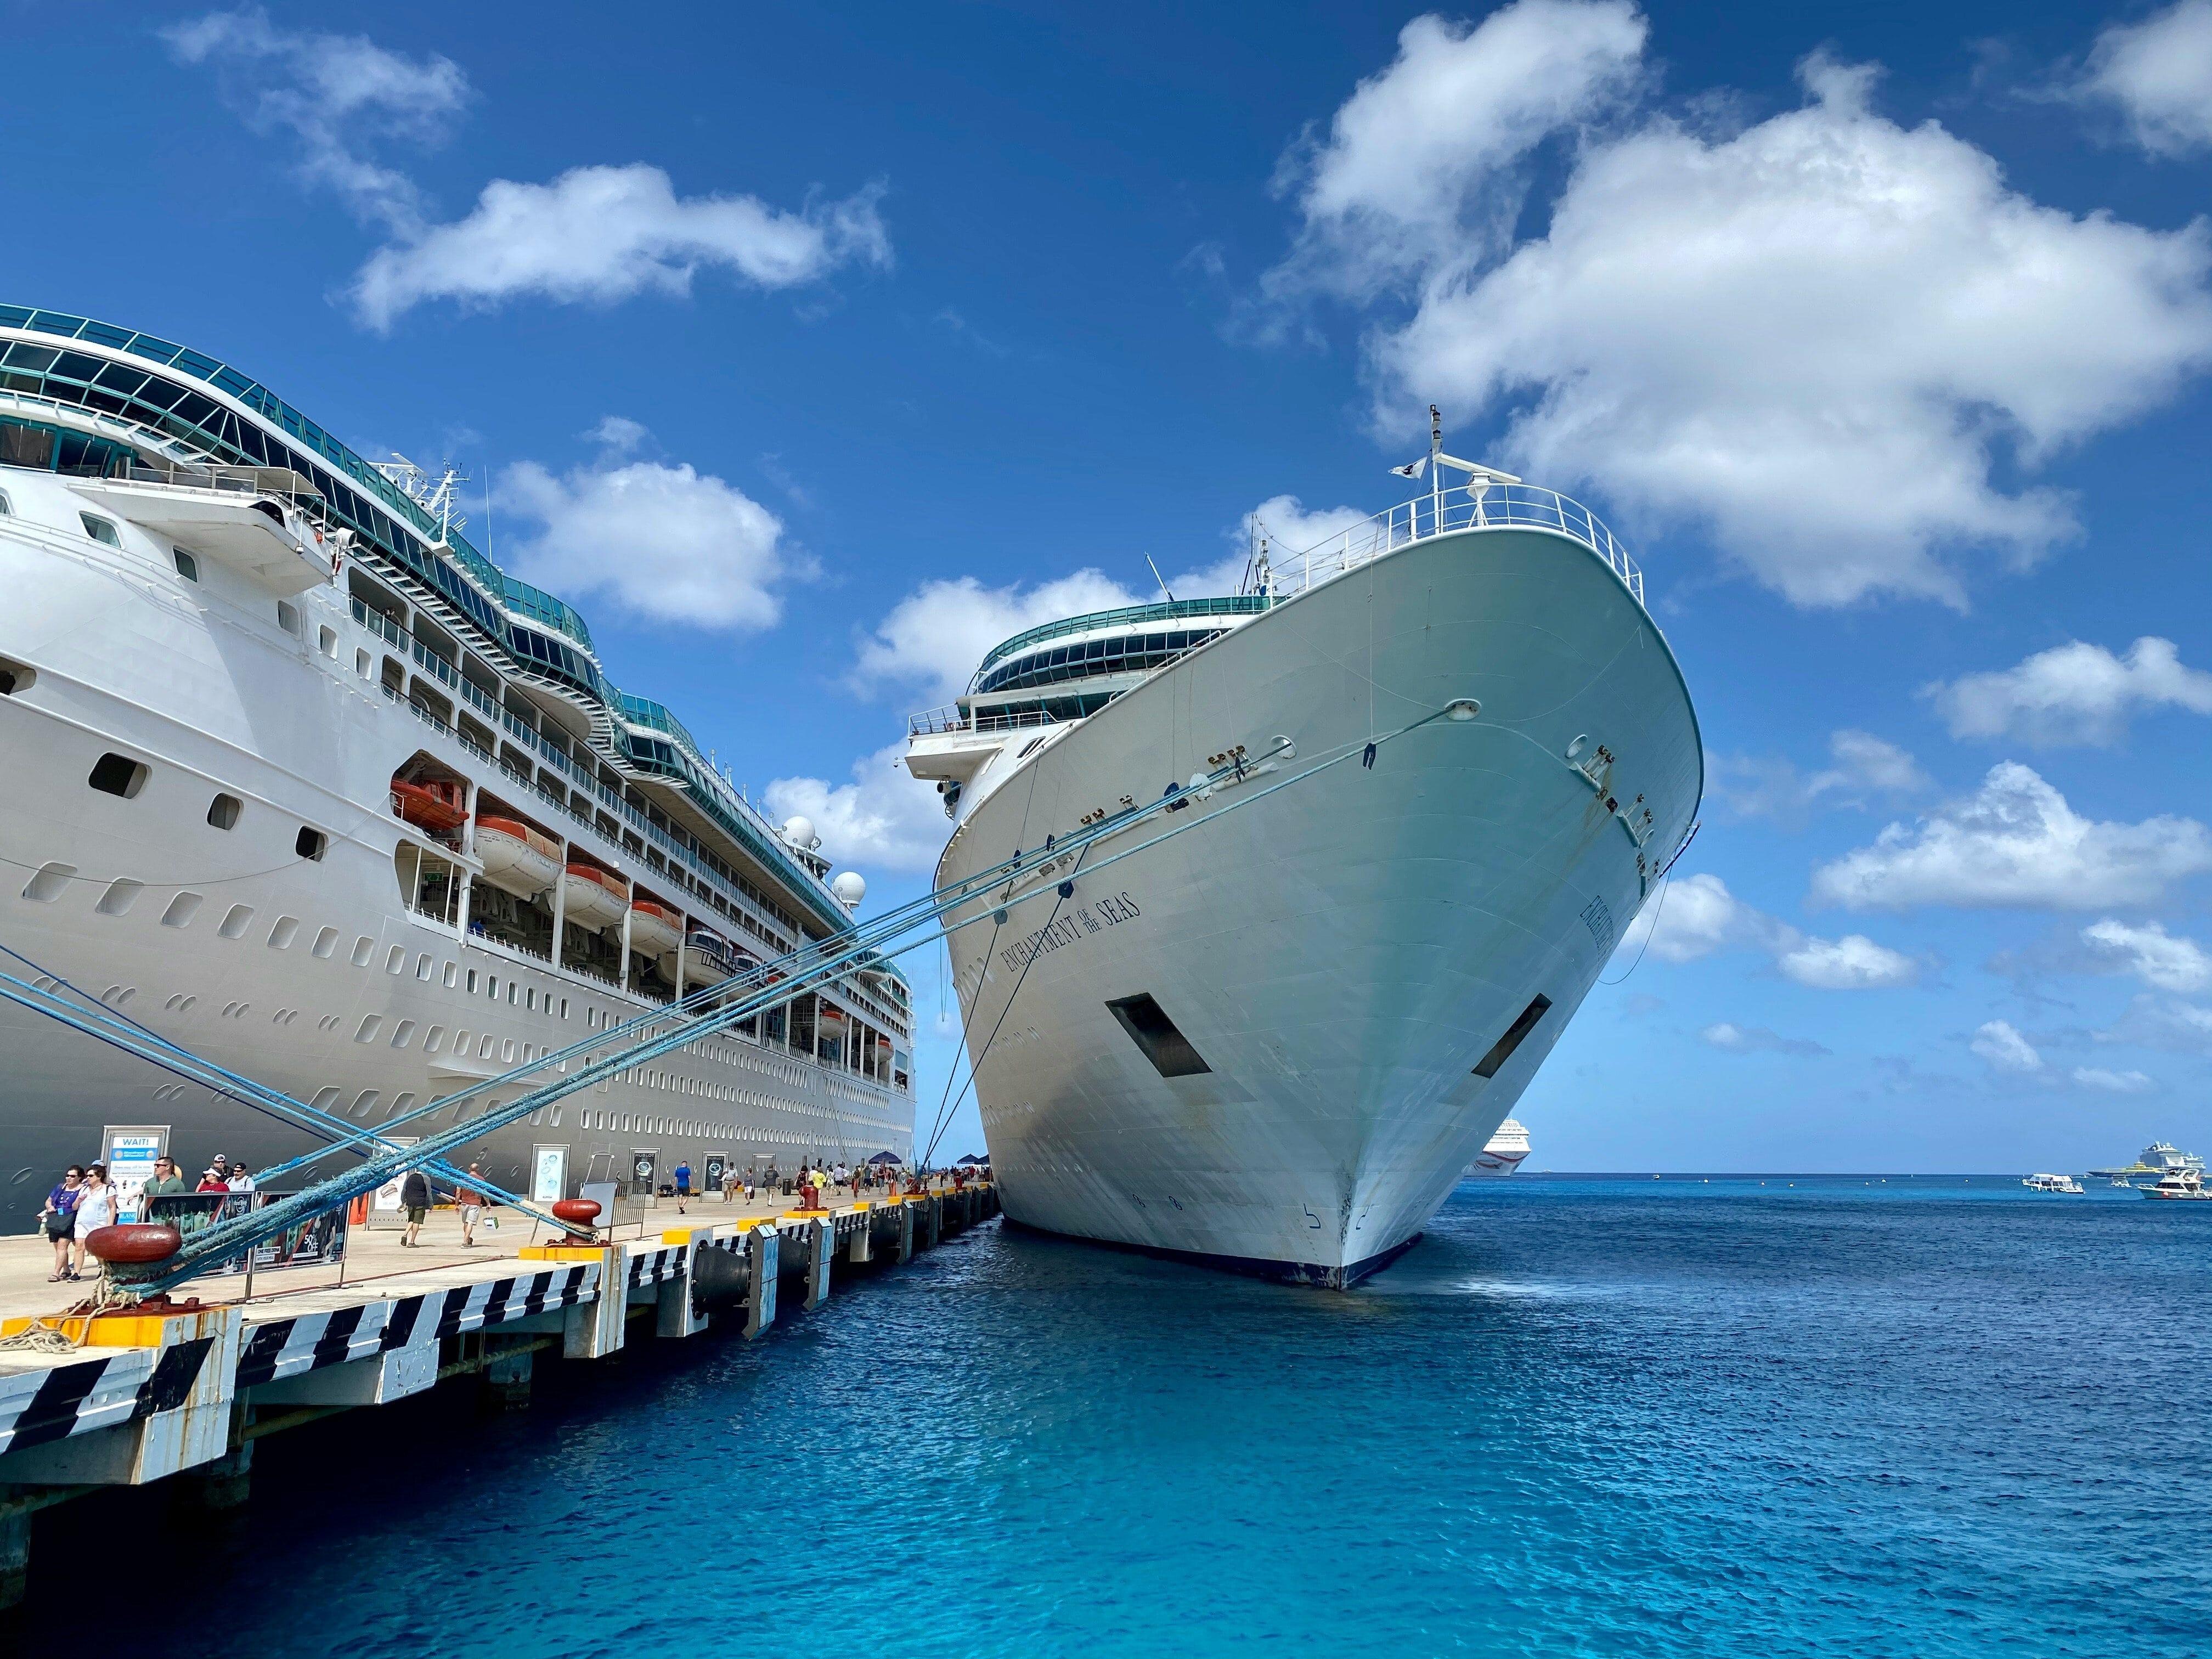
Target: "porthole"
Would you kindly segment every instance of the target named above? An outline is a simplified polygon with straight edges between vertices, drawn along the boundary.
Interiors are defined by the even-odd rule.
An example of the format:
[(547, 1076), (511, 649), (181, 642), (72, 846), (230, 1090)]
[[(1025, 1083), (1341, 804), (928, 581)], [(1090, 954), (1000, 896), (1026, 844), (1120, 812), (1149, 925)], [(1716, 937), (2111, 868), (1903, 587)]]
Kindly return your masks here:
[(477, 988), (478, 975), (477, 970), (470, 969), (466, 975), (465, 990), (468, 994), (474, 994)]
[(370, 1089), (361, 1091), (350, 1110), (350, 1115), (357, 1118), (364, 1116), (374, 1107), (380, 1097), (380, 1091)]
[(328, 838), (324, 833), (309, 827), (302, 826), (295, 838), (295, 854), (301, 858), (319, 861), (323, 859), (327, 849)]
[(326, 1111), (337, 1103), (341, 1091), (337, 1085), (330, 1085), (319, 1091), (311, 1103), (317, 1109)]
[(85, 533), (94, 541), (112, 548), (120, 549), (121, 544), (116, 526), (112, 521), (92, 514), (81, 512), (79, 515)]
[(397, 975), (403, 971), (405, 964), (406, 950), (403, 945), (393, 945), (390, 950), (387, 956), (386, 970), (388, 974)]
[(416, 1022), (410, 1020), (403, 1020), (398, 1023), (390, 1045), (396, 1048), (405, 1048), (411, 1040), (416, 1028)]
[(321, 626), (319, 630), (318, 646), (323, 654), (334, 659), (337, 655), (337, 636), (334, 629), (327, 626)]
[(243, 934), (252, 921), (255, 907), (244, 904), (234, 904), (226, 914), (218, 929), (220, 936), (228, 939), (237, 939)]
[(13, 696), (27, 690), (36, 682), (36, 672), (27, 666), (9, 659), (0, 659), (0, 696)]
[(243, 805), (239, 799), (228, 793), (217, 793), (212, 799), (206, 816), (206, 822), (211, 826), (226, 831), (234, 828), (238, 822)]
[(433, 1024), (425, 1034), (423, 1048), (426, 1054), (435, 1055), (442, 1050), (446, 1029), (441, 1025)]
[(357, 937), (350, 958), (352, 964), (357, 968), (367, 968), (372, 958), (375, 943), (373, 938), (365, 935)]
[(333, 955), (339, 938), (338, 930), (331, 927), (325, 927), (319, 931), (312, 948), (312, 955), (319, 959), (327, 959)]
[(124, 799), (137, 798), (149, 775), (145, 764), (118, 753), (109, 752), (102, 755), (95, 763), (88, 778), (89, 787)]
[(96, 904), (97, 912), (103, 915), (120, 916), (127, 913), (143, 888), (143, 884), (126, 878), (119, 878), (110, 884)]
[(173, 558), (176, 572), (185, 580), (197, 582), (200, 580), (198, 564), (194, 556), (179, 548), (173, 548)]
[(363, 1017), (356, 1031), (355, 1041), (360, 1043), (373, 1042), (382, 1027), (382, 1016), (372, 1013)]
[(430, 956), (425, 954), (418, 957), (415, 975), (418, 981), (426, 981), (430, 978), (434, 963)]
[(161, 925), (166, 927), (181, 929), (188, 926), (204, 902), (204, 895), (180, 890), (173, 898), (161, 918)]
[(443, 986), (447, 988), (453, 988), (456, 982), (458, 970), (457, 964), (449, 961), (444, 965), (442, 979)]
[(279, 600), (276, 606), (277, 619), (280, 626), (286, 632), (297, 635), (302, 631), (302, 620), (298, 608), (288, 601)]
[(298, 919), (291, 916), (280, 916), (272, 927), (267, 941), (270, 948), (281, 950), (288, 948), (296, 936), (300, 925)]

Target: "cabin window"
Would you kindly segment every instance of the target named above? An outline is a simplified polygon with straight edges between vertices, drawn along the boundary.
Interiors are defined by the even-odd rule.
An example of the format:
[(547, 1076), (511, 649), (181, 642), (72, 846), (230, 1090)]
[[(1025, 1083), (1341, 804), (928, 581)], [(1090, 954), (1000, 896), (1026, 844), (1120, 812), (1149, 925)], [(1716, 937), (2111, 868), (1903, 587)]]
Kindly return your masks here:
[(279, 624), (286, 632), (297, 635), (302, 632), (302, 622), (301, 614), (296, 607), (288, 601), (279, 600), (276, 611)]
[(499, 994), (499, 981), (496, 975), (486, 975), (487, 994), (491, 1000), (496, 1000)]
[(243, 805), (239, 799), (227, 793), (218, 793), (213, 798), (206, 816), (206, 823), (220, 830), (229, 830), (236, 825)]
[(295, 838), (295, 853), (300, 858), (318, 861), (323, 859), (327, 849), (328, 839), (325, 834), (309, 827), (302, 826)]
[(375, 941), (372, 937), (364, 935), (357, 937), (350, 958), (353, 965), (358, 968), (366, 968), (372, 959)]
[(467, 994), (474, 994), (477, 988), (478, 974), (477, 970), (471, 969), (467, 971), (465, 987)]
[(181, 930), (191, 922), (204, 902), (203, 895), (180, 890), (173, 898), (161, 918), (161, 926)]
[(568, 1000), (563, 996), (560, 1002), (560, 1017), (565, 1021), (569, 1016)]
[(396, 975), (404, 970), (405, 964), (406, 951), (403, 945), (394, 945), (389, 950), (386, 970), (388, 974)]
[(236, 939), (243, 934), (250, 924), (254, 913), (254, 906), (235, 903), (227, 913), (218, 929), (220, 935), (226, 939)]
[(445, 988), (453, 988), (456, 982), (458, 970), (455, 963), (449, 962), (443, 966), (442, 982)]
[(12, 696), (28, 689), (36, 682), (36, 672), (24, 665), (0, 659), (0, 695)]
[(176, 571), (184, 579), (196, 582), (200, 580), (197, 561), (194, 556), (179, 548), (173, 548), (173, 559)]
[(267, 941), (268, 947), (280, 950), (288, 949), (296, 936), (300, 925), (298, 919), (291, 916), (280, 916), (272, 927)]
[(1208, 1073), (1212, 1070), (1149, 993), (1106, 1002), (1108, 1008), (1164, 1078)]
[(357, 649), (355, 657), (355, 671), (359, 677), (366, 680), (372, 677), (372, 658), (368, 651)]
[(1547, 997), (1539, 994), (1526, 1007), (1474, 1070), (1474, 1075), (1486, 1079), (1493, 1078), (1539, 1022), (1552, 1004)]
[(319, 628), (318, 646), (322, 653), (334, 660), (337, 656), (337, 636), (336, 630), (327, 626)]
[(134, 799), (140, 792), (149, 774), (147, 765), (119, 754), (110, 752), (101, 756), (91, 770), (87, 781), (92, 788), (125, 799)]
[(424, 1040), (424, 1052), (434, 1056), (441, 1051), (447, 1029), (441, 1025), (434, 1024), (428, 1029)]
[(80, 513), (80, 520), (86, 534), (94, 540), (109, 547), (119, 549), (121, 545), (118, 531), (112, 520), (88, 513)]
[(320, 930), (312, 948), (312, 955), (319, 959), (327, 959), (333, 954), (339, 937), (338, 932), (335, 927), (326, 927)]

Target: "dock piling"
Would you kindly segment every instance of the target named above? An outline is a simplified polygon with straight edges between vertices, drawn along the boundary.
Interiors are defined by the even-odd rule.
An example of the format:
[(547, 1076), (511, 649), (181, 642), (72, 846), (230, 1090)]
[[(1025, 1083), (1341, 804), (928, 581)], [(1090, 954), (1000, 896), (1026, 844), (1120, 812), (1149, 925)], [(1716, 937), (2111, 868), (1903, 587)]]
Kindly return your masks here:
[(817, 1310), (825, 1304), (830, 1297), (831, 1263), (835, 1250), (835, 1223), (829, 1217), (817, 1217), (807, 1223), (808, 1245), (807, 1277), (808, 1291), (805, 1306), (808, 1311)]
[(744, 1334), (749, 1340), (757, 1337), (775, 1321), (776, 1283), (779, 1273), (780, 1236), (773, 1224), (763, 1223), (750, 1230), (748, 1251), (749, 1279), (747, 1294), (747, 1316)]
[(525, 1409), (530, 1401), (536, 1340), (526, 1335), (512, 1337), (489, 1333), (484, 1337), (486, 1361), (482, 1376), (483, 1395), (487, 1404), (498, 1411)]

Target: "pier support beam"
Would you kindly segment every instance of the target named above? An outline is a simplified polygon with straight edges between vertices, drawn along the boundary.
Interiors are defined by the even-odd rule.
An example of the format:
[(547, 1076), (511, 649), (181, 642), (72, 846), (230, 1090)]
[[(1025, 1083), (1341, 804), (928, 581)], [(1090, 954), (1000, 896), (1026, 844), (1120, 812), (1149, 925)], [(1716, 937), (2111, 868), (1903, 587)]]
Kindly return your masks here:
[(779, 1271), (780, 1237), (774, 1225), (764, 1224), (752, 1229), (748, 1240), (749, 1277), (744, 1335), (749, 1340), (758, 1337), (775, 1320), (776, 1285)]
[(875, 1212), (869, 1210), (862, 1212), (848, 1245), (847, 1260), (849, 1264), (864, 1264), (872, 1261), (872, 1237), (875, 1221)]
[(511, 1410), (526, 1408), (530, 1401), (534, 1357), (534, 1339), (527, 1336), (508, 1337), (495, 1334), (485, 1336), (486, 1364), (481, 1378), (484, 1401), (495, 1409)]
[(252, 1444), (246, 1442), (211, 1462), (189, 1472), (183, 1478), (182, 1492), (194, 1507), (204, 1512), (222, 1513), (243, 1507), (251, 1499)]
[(910, 1261), (915, 1250), (915, 1206), (911, 1201), (903, 1201), (899, 1204), (899, 1241), (896, 1260), (902, 1265)]
[(939, 1243), (941, 1231), (943, 1201), (941, 1194), (933, 1194), (925, 1202), (922, 1224), (925, 1231), (921, 1248), (933, 1249)]
[(817, 1217), (808, 1223), (807, 1295), (805, 1305), (808, 1312), (820, 1309), (830, 1297), (831, 1263), (835, 1252), (835, 1223), (830, 1217)]
[(28, 1510), (0, 1514), (0, 1614), (15, 1607), (24, 1600), (27, 1592), (33, 1516)]

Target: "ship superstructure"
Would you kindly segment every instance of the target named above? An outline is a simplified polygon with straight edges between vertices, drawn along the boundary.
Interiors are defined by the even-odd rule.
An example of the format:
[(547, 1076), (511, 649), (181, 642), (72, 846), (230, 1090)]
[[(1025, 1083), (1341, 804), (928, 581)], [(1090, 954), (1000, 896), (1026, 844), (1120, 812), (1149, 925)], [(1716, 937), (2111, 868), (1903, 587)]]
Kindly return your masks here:
[[(380, 471), (244, 374), (170, 342), (75, 316), (0, 306), (0, 854), (15, 872), (0, 898), (0, 936), (17, 974), (64, 977), (185, 1047), (329, 1110), (374, 1124), (849, 925), (858, 876), (830, 876), (809, 825), (772, 825), (720, 773), (671, 711), (610, 681), (582, 617), (562, 600), (507, 575), (471, 545), (430, 483), (399, 466)], [(882, 962), (493, 1139), (486, 1171), (550, 1197), (594, 1179), (650, 1188), (673, 1170), (911, 1152), (910, 1011), (903, 978)], [(145, 1125), (191, 1166), (218, 1151), (258, 1163), (305, 1149), (298, 1135), (16, 1011), (0, 1015), (0, 1127), (34, 1208), (49, 1168), (97, 1154), (110, 1128)]]
[(1091, 849), (950, 943), (977, 1100), (1007, 1217), (1037, 1228), (1323, 1285), (1346, 1286), (1403, 1249), (1492, 1139), (1689, 833), (1703, 786), (1701, 742), (1681, 672), (1643, 603), (1642, 574), (1601, 522), (1568, 499), (1440, 453), (1431, 464), (1459, 468), (1468, 482), (1430, 494), (1287, 559), (1256, 544), (1243, 593), (1096, 612), (1033, 629), (992, 650), (957, 703), (913, 719), (908, 762), (959, 820), (937, 872), (941, 885), (1139, 803), (1191, 789), (1250, 803), (1092, 873)]

